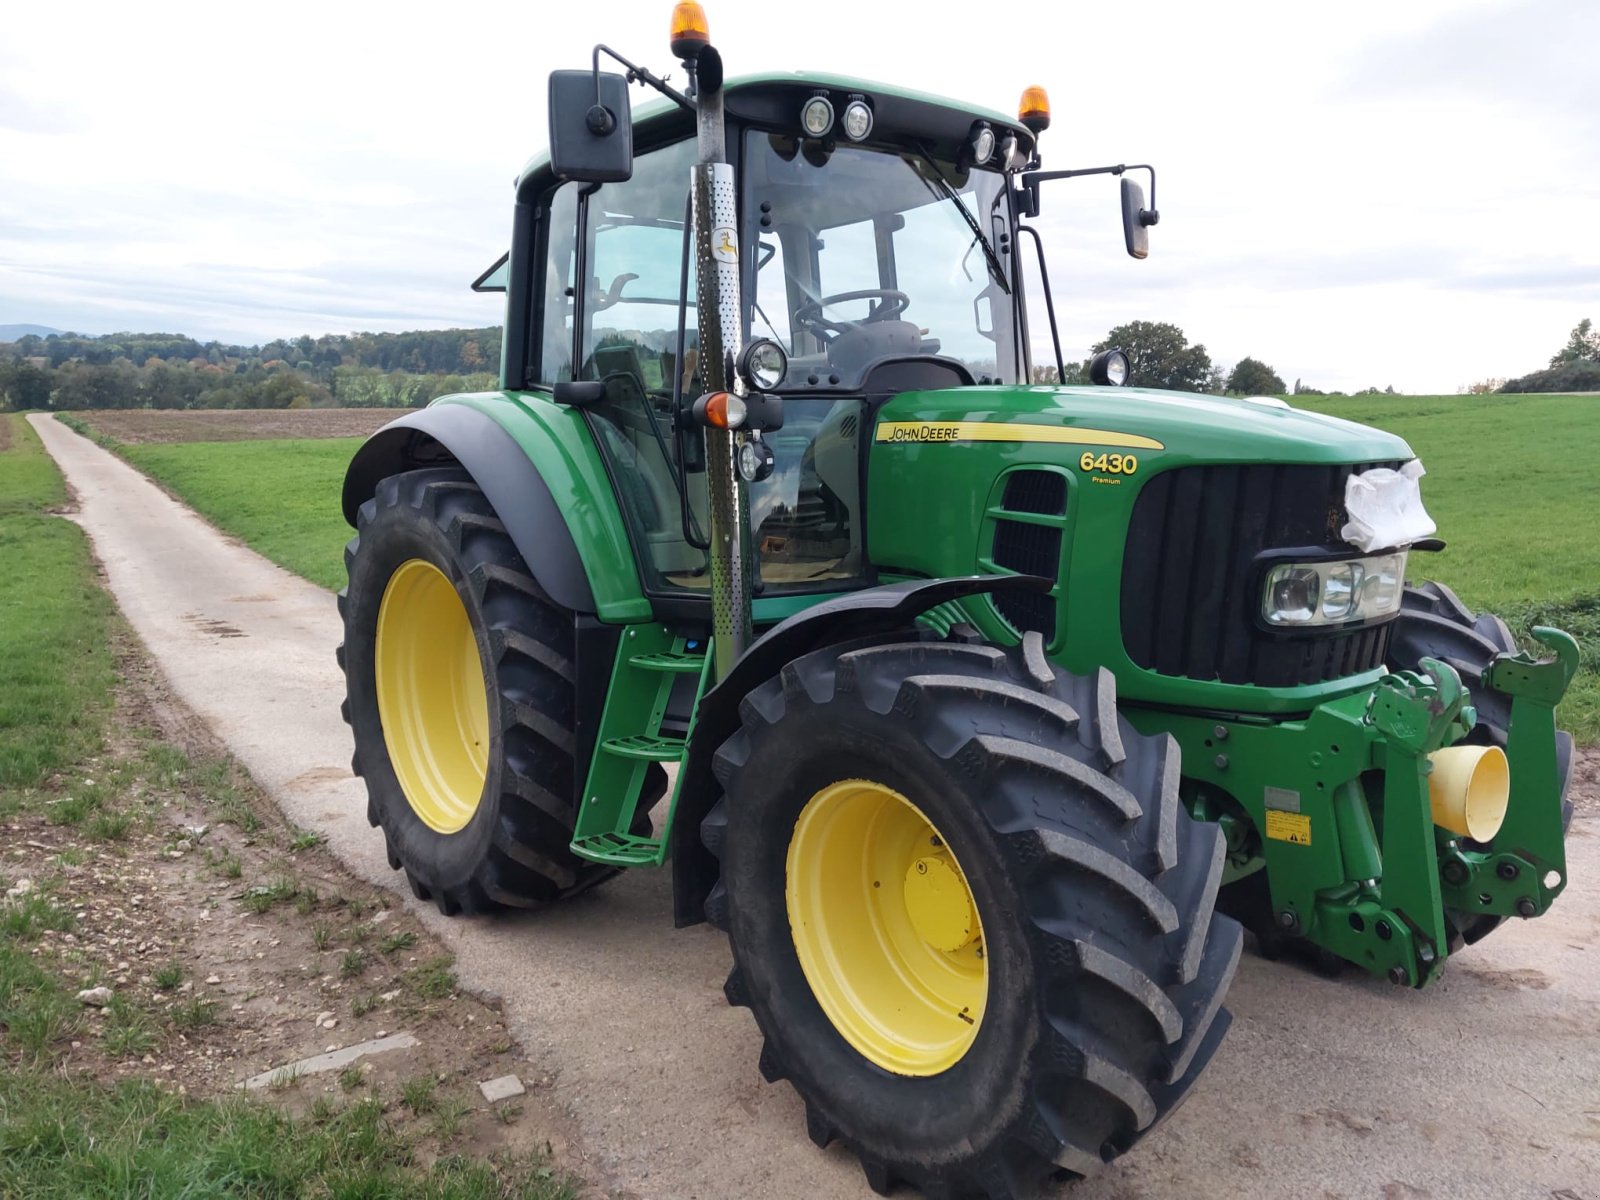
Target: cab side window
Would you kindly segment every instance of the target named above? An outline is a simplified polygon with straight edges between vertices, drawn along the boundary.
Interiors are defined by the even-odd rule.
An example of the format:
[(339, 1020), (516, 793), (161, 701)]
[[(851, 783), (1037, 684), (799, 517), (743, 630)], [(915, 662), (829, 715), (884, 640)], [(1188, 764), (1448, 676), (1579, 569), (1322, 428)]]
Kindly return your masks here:
[(573, 379), (572, 360), (574, 340), (573, 309), (575, 286), (578, 184), (565, 183), (553, 193), (545, 215), (546, 243), (545, 269), (542, 290), (543, 315), (537, 344), (539, 353), (538, 382), (549, 384)]

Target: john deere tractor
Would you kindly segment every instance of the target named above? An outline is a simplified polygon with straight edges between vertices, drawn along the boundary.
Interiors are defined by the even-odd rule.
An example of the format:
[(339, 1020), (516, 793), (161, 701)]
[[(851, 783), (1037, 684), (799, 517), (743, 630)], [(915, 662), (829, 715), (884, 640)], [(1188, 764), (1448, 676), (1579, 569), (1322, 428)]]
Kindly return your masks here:
[[(684, 90), (601, 46), (590, 69), (550, 75), (550, 147), (518, 176), (509, 253), (477, 282), (507, 299), (500, 391), (446, 397), (374, 434), (349, 465), (342, 505), (351, 524), (341, 660), (369, 815), (416, 895), (448, 914), (550, 905), (629, 869), (671, 864), (677, 925), (709, 921), (730, 937), (729, 1001), (749, 1008), (764, 1039), (760, 1071), (797, 1089), (813, 1140), (849, 1144), (879, 1192), (907, 1183), (932, 1196), (1012, 1196), (1047, 1176), (1082, 1177), (1126, 1152), (1180, 1104), (1218, 1047), (1245, 926), (1265, 952), (1295, 951), (1417, 989), (1506, 918), (1541, 915), (1562, 891), (1569, 745), (1553, 714), (1578, 661), (1570, 636), (1535, 628), (1543, 654), (1523, 654), (1503, 621), (1471, 612), (1443, 585), (1406, 583), (1435, 540), (1410, 446), (1391, 434), (1262, 399), (1227, 399), (1130, 387), (1121, 353), (1095, 359), (1091, 386), (1034, 385), (1024, 286), (1051, 304), (1037, 216), (1045, 183), (1076, 175), (1120, 177), (1124, 242), (1141, 259), (1158, 216), (1152, 168), (1041, 169), (1048, 99), (1030, 87), (1016, 117), (861, 80), (794, 72), (727, 79), (698, 4), (681, 3), (670, 28)], [(652, 87), (662, 99), (633, 113), (629, 85)]]

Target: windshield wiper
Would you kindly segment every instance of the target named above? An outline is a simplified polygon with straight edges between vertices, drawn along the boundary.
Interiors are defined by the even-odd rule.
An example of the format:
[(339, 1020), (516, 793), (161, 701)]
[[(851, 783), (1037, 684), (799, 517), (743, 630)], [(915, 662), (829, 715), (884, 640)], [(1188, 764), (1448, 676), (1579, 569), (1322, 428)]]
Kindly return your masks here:
[(940, 195), (955, 206), (974, 235), (974, 244), (982, 249), (990, 276), (1006, 295), (1010, 295), (1010, 288), (1005, 277), (1004, 269), (997, 255), (984, 235), (976, 218), (944, 175), (942, 170), (921, 144), (914, 143), (916, 150), (933, 174), (933, 180), (929, 185)]

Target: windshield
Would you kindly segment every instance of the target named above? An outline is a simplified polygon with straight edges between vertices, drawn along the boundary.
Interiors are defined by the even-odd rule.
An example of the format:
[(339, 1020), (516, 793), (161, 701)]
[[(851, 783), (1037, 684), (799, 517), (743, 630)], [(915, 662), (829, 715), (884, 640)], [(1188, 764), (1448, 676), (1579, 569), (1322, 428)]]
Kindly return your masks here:
[(1016, 381), (1017, 361), (1008, 256), (999, 252), (1010, 219), (1002, 174), (990, 170), (957, 171), (954, 165), (919, 154), (842, 144), (832, 148), (753, 130), (745, 135), (745, 229), (755, 242), (747, 256), (746, 294), (753, 297), (747, 336), (777, 339), (789, 353), (789, 385), (854, 382), (875, 361), (894, 356), (939, 355), (961, 361), (978, 380)]

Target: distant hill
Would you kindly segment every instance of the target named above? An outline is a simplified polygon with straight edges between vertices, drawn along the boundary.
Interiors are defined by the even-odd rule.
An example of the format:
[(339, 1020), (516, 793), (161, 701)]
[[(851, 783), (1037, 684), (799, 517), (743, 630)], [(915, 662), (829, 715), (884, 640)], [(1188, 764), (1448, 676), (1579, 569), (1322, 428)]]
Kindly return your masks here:
[(11, 342), (30, 335), (45, 337), (61, 334), (63, 331), (54, 328), (33, 324), (0, 324), (0, 342)]

